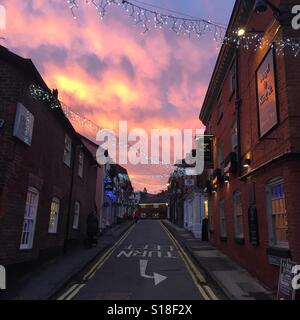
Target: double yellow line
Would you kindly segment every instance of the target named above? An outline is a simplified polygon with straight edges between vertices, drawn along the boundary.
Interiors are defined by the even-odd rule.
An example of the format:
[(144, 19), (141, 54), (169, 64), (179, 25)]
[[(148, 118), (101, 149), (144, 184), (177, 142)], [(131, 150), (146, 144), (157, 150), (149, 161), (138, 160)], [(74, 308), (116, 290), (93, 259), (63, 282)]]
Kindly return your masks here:
[(202, 297), (206, 300), (219, 300), (217, 296), (214, 293), (212, 289), (208, 286), (206, 281), (204, 277), (189, 257), (185, 252), (181, 245), (179, 243), (172, 234), (166, 227), (162, 222), (161, 224), (162, 228), (163, 228), (171, 240), (174, 244), (178, 252), (178, 253), (184, 262), (192, 278)]
[(85, 275), (84, 274), (83, 280), (85, 283), (78, 284), (80, 283), (75, 284), (67, 291), (56, 300), (72, 300), (78, 293), (86, 284), (90, 279), (92, 279), (97, 272), (103, 265), (111, 256), (117, 248), (120, 244), (121, 245), (131, 232), (135, 226), (134, 224), (115, 244), (115, 245), (108, 250), (93, 266)]

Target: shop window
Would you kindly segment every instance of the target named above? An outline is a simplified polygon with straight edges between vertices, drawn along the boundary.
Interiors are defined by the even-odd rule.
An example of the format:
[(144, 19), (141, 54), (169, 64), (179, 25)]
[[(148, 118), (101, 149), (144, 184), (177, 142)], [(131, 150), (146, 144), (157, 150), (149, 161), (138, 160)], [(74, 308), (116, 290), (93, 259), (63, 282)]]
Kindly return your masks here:
[(71, 138), (67, 135), (65, 135), (65, 139), (64, 154), (64, 163), (68, 166), (70, 167), (71, 165), (71, 154), (72, 146), (72, 142)]
[(288, 222), (287, 217), (285, 195), (284, 188), (284, 184), (282, 179), (275, 179), (270, 182), (267, 186), (267, 210), (268, 214), (269, 234), (269, 242), (271, 245), (275, 245), (284, 247), (288, 247), (288, 241), (287, 237), (288, 229)]
[(234, 214), (235, 237), (239, 239), (243, 239), (244, 238), (243, 223), (243, 219), (242, 200), (242, 196), (241, 192), (237, 191), (238, 192), (235, 192), (233, 196)]
[(57, 198), (53, 198), (50, 209), (50, 217), (49, 224), (48, 233), (53, 234), (57, 233), (58, 222), (59, 216), (60, 204), (60, 200)]
[(227, 236), (226, 222), (225, 215), (225, 202), (226, 201), (222, 200), (220, 202), (220, 235), (222, 238), (226, 238)]
[(77, 201), (76, 201), (74, 206), (74, 210), (73, 225), (73, 229), (77, 230), (79, 229), (79, 225), (80, 209), (80, 203)]
[(27, 196), (23, 224), (21, 238), (20, 250), (32, 249), (33, 246), (35, 230), (37, 213), (39, 200), (39, 193), (37, 189), (29, 187), (31, 188), (28, 189)]

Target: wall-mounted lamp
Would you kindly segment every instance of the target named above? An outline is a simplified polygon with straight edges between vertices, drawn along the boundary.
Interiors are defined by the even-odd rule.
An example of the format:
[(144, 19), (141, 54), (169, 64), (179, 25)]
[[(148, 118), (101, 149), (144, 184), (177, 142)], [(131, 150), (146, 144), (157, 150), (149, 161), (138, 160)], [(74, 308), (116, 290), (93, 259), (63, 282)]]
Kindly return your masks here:
[(230, 181), (230, 176), (229, 175), (225, 175), (224, 180), (225, 183), (229, 183)]
[(217, 188), (215, 187), (212, 188), (212, 193), (216, 194), (217, 192)]
[(243, 167), (245, 168), (249, 168), (250, 164), (251, 164), (251, 160), (249, 159), (245, 159), (243, 163)]

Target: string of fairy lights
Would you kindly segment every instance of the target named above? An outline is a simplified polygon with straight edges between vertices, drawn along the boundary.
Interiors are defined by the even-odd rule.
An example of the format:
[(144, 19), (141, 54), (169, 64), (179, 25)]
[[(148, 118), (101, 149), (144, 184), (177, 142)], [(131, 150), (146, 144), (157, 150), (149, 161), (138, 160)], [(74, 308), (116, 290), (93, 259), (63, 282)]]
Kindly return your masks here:
[[(81, 127), (83, 127), (95, 133), (103, 129), (96, 124), (82, 115), (76, 112), (64, 103), (58, 99), (54, 93), (50, 91), (47, 91), (43, 88), (34, 84), (32, 84), (29, 88), (30, 95), (35, 99), (41, 101), (48, 103), (51, 109), (55, 109), (60, 108), (62, 109), (65, 115), (72, 123), (76, 123)], [(154, 179), (169, 178), (171, 174), (174, 174), (174, 166), (166, 164), (161, 162), (159, 165), (163, 165), (165, 168), (170, 170), (166, 173), (159, 174), (155, 175), (144, 175), (144, 177), (148, 177)], [(136, 150), (140, 152), (140, 156), (148, 163), (152, 163), (152, 158), (138, 150)], [(183, 172), (179, 172), (177, 169), (175, 173), (177, 175), (184, 175)], [(122, 145), (127, 148), (127, 145)], [(135, 146), (129, 146), (134, 147)]]
[[(191, 38), (193, 36), (199, 39), (206, 35), (211, 35), (218, 46), (225, 44), (233, 44), (239, 48), (243, 48), (247, 50), (253, 49), (255, 51), (266, 46), (275, 48), (276, 55), (284, 55), (286, 50), (290, 50), (291, 54), (296, 57), (300, 54), (300, 45), (299, 38), (292, 38), (286, 37), (279, 39), (274, 39), (270, 40), (260, 33), (247, 33), (240, 30), (235, 30), (228, 34), (226, 26), (212, 21), (208, 19), (197, 18), (177, 13), (174, 11), (142, 2), (137, 0), (81, 0), (88, 5), (93, 5), (102, 20), (107, 14), (110, 6), (116, 6), (122, 7), (135, 24), (142, 27), (141, 34), (145, 34), (153, 28), (158, 29), (167, 28), (179, 35), (184, 35)], [(77, 17), (77, 11), (80, 9), (79, 0), (67, 0), (70, 10), (75, 20)]]

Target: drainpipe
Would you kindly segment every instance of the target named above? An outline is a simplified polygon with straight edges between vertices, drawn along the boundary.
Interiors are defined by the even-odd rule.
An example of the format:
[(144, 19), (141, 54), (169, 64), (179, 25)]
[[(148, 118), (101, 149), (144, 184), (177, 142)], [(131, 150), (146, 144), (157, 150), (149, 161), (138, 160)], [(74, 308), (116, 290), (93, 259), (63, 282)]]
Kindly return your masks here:
[(241, 160), (241, 126), (240, 122), (241, 112), (241, 108), (242, 100), (240, 96), (239, 71), (239, 50), (237, 47), (235, 50), (235, 58), (236, 78), (236, 99), (235, 103), (236, 107), (236, 111), (237, 129), (238, 150), (237, 158), (238, 164), (238, 173), (240, 177), (242, 173)]

